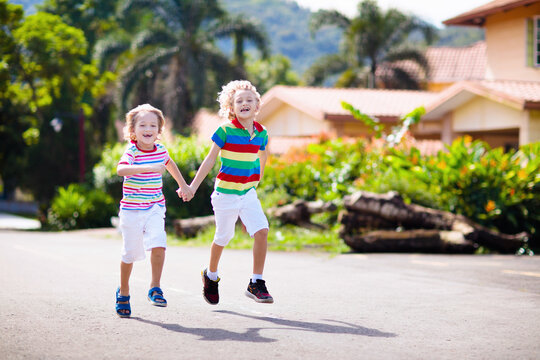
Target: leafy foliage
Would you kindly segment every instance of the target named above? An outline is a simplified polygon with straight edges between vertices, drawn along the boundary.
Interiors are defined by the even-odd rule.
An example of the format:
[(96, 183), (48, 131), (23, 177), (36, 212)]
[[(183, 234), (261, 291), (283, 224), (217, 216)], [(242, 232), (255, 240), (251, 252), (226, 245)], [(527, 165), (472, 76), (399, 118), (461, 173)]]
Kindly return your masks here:
[[(349, 141), (341, 139), (331, 140), (321, 138), (318, 144), (311, 144), (304, 148), (292, 149), (287, 153), (279, 157), (270, 157), (260, 186), (262, 193), (261, 198), (275, 199), (277, 193), (279, 197), (278, 204), (288, 203), (296, 199), (302, 199), (309, 200), (322, 199), (326, 201), (340, 199), (351, 191), (352, 184), (361, 174), (363, 169), (367, 166), (367, 155), (365, 151), (365, 145), (363, 141)], [(267, 203), (266, 206), (277, 205)]]
[(104, 227), (110, 226), (110, 218), (119, 212), (111, 196), (100, 190), (94, 189), (89, 189), (81, 185), (75, 184), (71, 184), (68, 186), (59, 188), (56, 195), (53, 199), (47, 217), (48, 226), (55, 230), (66, 230), (87, 228)]
[[(2, 75), (0, 98), (2, 105), (2, 116), (9, 116), (6, 129), (8, 133), (18, 129), (24, 135), (11, 143), (16, 146), (2, 154), (4, 164), (17, 164), (19, 171), (10, 170), (7, 166), (0, 168), (2, 177), (7, 184), (16, 182), (19, 187), (30, 190), (37, 200), (46, 202), (52, 198), (56, 186), (66, 185), (77, 179), (78, 169), (76, 157), (78, 144), (77, 115), (82, 108), (88, 116), (92, 111), (90, 104), (91, 98), (100, 94), (110, 78), (108, 73), (99, 75), (96, 67), (83, 61), (87, 50), (87, 43), (82, 31), (63, 23), (59, 16), (39, 12), (22, 19), (20, 8), (9, 5), (2, 1), (0, 7), (5, 15), (2, 30), (2, 64), (8, 65)], [(60, 133), (55, 133), (49, 122), (56, 117), (61, 117), (64, 125)]]
[(291, 69), (291, 64), (288, 58), (281, 55), (270, 56), (268, 59), (262, 59), (249, 61), (249, 57), (247, 63), (246, 70), (251, 81), (256, 87), (259, 93), (263, 94), (276, 85), (299, 85), (300, 80), (296, 74)]
[[(268, 54), (266, 34), (258, 24), (242, 18), (228, 16), (217, 0), (163, 0), (157, 1), (123, 0), (119, 2), (118, 19), (125, 27), (109, 34), (96, 44), (95, 58), (99, 60), (102, 68), (113, 67), (119, 74), (119, 83), (117, 87), (117, 105), (121, 113), (140, 103), (151, 102), (169, 116), (174, 118), (174, 124), (177, 131), (187, 133), (187, 126), (197, 110), (202, 107), (209, 107), (215, 105), (215, 95), (223, 84), (235, 78), (245, 78), (244, 61), (244, 43), (253, 43), (265, 58)], [(216, 45), (216, 39), (231, 38), (234, 42), (234, 60), (227, 57)], [(135, 27), (128, 21), (122, 20), (139, 15), (139, 19)]]

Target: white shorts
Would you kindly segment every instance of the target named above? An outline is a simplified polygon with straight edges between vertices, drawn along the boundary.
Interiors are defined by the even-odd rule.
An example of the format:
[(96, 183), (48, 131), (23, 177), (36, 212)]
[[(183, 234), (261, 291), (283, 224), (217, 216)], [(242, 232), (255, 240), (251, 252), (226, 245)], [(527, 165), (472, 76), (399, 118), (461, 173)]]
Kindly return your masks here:
[(214, 191), (211, 196), (211, 200), (215, 216), (216, 230), (214, 238), (214, 243), (221, 246), (226, 246), (234, 236), (235, 230), (235, 225), (239, 216), (247, 231), (251, 237), (260, 230), (269, 228), (268, 221), (263, 211), (255, 189), (251, 189), (246, 194), (242, 195), (226, 194)]
[(166, 208), (155, 204), (150, 210), (120, 210), (119, 215), (119, 227), (121, 231), (123, 239), (122, 256), (122, 261), (127, 264), (145, 259), (145, 250), (149, 251), (154, 248), (161, 247), (166, 248), (165, 215)]

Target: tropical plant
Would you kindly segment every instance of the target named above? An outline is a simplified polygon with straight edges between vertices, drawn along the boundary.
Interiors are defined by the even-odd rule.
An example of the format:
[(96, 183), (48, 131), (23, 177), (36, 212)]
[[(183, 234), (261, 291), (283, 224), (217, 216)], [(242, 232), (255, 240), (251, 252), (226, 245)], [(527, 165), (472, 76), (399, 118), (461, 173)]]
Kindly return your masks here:
[(341, 101), (341, 104), (344, 109), (349, 111), (353, 116), (356, 119), (363, 122), (372, 132), (374, 137), (378, 139), (384, 136), (385, 140), (389, 146), (394, 146), (400, 143), (409, 130), (412, 125), (417, 124), (425, 113), (425, 108), (422, 106), (414, 109), (400, 119), (397, 125), (392, 127), (390, 133), (385, 132), (385, 128), (378, 118), (369, 115), (362, 112), (349, 103)]
[[(2, 107), (2, 116), (13, 116), (11, 120), (2, 123), (9, 137), (13, 137), (13, 131), (21, 130), (15, 154), (11, 150), (1, 154), (4, 162), (13, 164), (15, 160), (22, 171), (15, 173), (11, 170), (1, 172), (2, 178), (9, 184), (15, 179), (17, 186), (30, 191), (36, 199), (45, 202), (51, 199), (54, 194), (55, 187), (68, 184), (77, 180), (79, 170), (77, 158), (78, 138), (78, 125), (72, 116), (83, 110), (86, 115), (92, 114), (91, 99), (102, 92), (111, 75), (107, 73), (100, 76), (96, 67), (84, 62), (87, 48), (87, 43), (81, 30), (67, 25), (58, 16), (40, 12), (21, 19), (21, 13), (14, 7), (1, 1), (0, 8), (7, 11), (2, 30), (2, 45), (1, 62), (8, 66), (2, 73), (0, 100)], [(62, 130), (55, 132), (51, 126), (51, 121), (55, 118), (63, 119)]]
[(47, 225), (54, 230), (65, 230), (86, 228), (105, 227), (111, 226), (110, 218), (119, 212), (112, 197), (100, 190), (96, 189), (90, 189), (78, 184), (71, 184), (68, 186), (59, 188), (56, 195), (53, 199), (47, 215)]
[(38, 10), (60, 16), (64, 23), (82, 30), (88, 43), (88, 47), (87, 62), (91, 59), (91, 52), (97, 40), (102, 37), (108, 32), (118, 27), (114, 14), (118, 0), (45, 0), (42, 5), (37, 5)]
[[(374, 0), (365, 0), (358, 4), (359, 15), (351, 19), (337, 11), (321, 10), (314, 14), (310, 23), (312, 34), (325, 25), (331, 25), (336, 26), (344, 30), (344, 37), (340, 53), (336, 55), (328, 55), (318, 60), (305, 74), (307, 84), (320, 85), (329, 75), (339, 75), (335, 85), (345, 87), (365, 86), (371, 88), (378, 87), (416, 89), (420, 88), (419, 80), (402, 66), (404, 61), (410, 61), (416, 64), (427, 75), (429, 71), (429, 66), (423, 52), (417, 47), (405, 44), (408, 36), (419, 30), (428, 44), (434, 40), (436, 28), (414, 16), (409, 16), (395, 9), (382, 11)], [(385, 71), (378, 71), (383, 67)]]
[(296, 73), (291, 70), (291, 63), (289, 59), (282, 55), (274, 55), (266, 59), (261, 59), (253, 60), (248, 57), (248, 61), (246, 67), (248, 77), (256, 87), (259, 93), (263, 94), (276, 85), (299, 85), (300, 80)]
[[(141, 26), (133, 36), (127, 32), (112, 34), (97, 44), (95, 56), (102, 63), (111, 63), (111, 56), (116, 59), (117, 69), (121, 74), (118, 86), (118, 104), (121, 111), (127, 111), (131, 99), (135, 94), (135, 103), (151, 101), (169, 115), (174, 114), (174, 124), (176, 129), (182, 131), (197, 109), (203, 106), (212, 106), (215, 102), (215, 96), (221, 85), (233, 78), (246, 77), (243, 68), (243, 52), (244, 42), (249, 40), (254, 43), (265, 57), (268, 53), (266, 36), (259, 26), (251, 22), (228, 17), (217, 0), (162, 0), (156, 1), (134, 0), (123, 0), (119, 6), (118, 12), (120, 19), (135, 13), (141, 14), (140, 19)], [(231, 60), (216, 47), (215, 40), (222, 38), (233, 38), (235, 42), (235, 62)], [(124, 59), (118, 59), (119, 53)], [(153, 16), (144, 18), (149, 14)]]

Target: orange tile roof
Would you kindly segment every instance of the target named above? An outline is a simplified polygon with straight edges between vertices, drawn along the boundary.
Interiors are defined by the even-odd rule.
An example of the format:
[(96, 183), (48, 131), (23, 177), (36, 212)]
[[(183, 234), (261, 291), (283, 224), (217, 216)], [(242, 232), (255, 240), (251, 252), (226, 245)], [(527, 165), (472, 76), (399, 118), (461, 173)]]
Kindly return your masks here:
[[(451, 83), (464, 80), (480, 80), (484, 79), (487, 65), (487, 47), (485, 41), (480, 41), (471, 45), (462, 47), (430, 47), (426, 49), (425, 56), (430, 67), (430, 71), (428, 81), (431, 83)], [(396, 66), (401, 68), (421, 81), (425, 81), (426, 76), (417, 64), (411, 61), (406, 60), (394, 63)], [(377, 77), (384, 77), (389, 71), (387, 67), (393, 65), (381, 64), (376, 73)]]
[(476, 96), (481, 96), (500, 103), (504, 103), (519, 109), (540, 109), (540, 82), (504, 80), (484, 80), (480, 81), (464, 81), (455, 84), (441, 92), (438, 98), (437, 98), (426, 107), (426, 113), (422, 119), (433, 120), (438, 118), (445, 113), (454, 109)]
[(278, 103), (285, 103), (319, 119), (328, 119), (334, 116), (350, 116), (350, 112), (342, 107), (341, 102), (345, 101), (351, 104), (362, 112), (375, 117), (400, 117), (422, 105), (426, 105), (436, 97), (437, 93), (422, 91), (400, 90), (383, 90), (356, 88), (352, 89), (338, 88), (306, 87), (276, 86), (262, 96), (263, 103), (259, 117), (264, 122), (263, 118), (274, 110)]
[(518, 102), (529, 103), (540, 102), (540, 82), (536, 81), (523, 81), (501, 80), (492, 80), (494, 81), (485, 80), (479, 82), (480, 85), (491, 91), (503, 94), (509, 97), (509, 98)]
[(462, 80), (480, 80), (485, 78), (487, 62), (487, 57), (486, 53), (487, 47), (485, 41), (481, 41), (469, 46), (463, 47), (429, 47), (426, 52), (426, 57), (430, 66), (430, 81), (435, 83), (454, 82)]
[(511, 10), (518, 7), (525, 6), (535, 3), (540, 2), (540, 0), (495, 0), (480, 6), (469, 11), (444, 21), (443, 24), (448, 25), (454, 25), (477, 26), (482, 27), (487, 16), (502, 12)]

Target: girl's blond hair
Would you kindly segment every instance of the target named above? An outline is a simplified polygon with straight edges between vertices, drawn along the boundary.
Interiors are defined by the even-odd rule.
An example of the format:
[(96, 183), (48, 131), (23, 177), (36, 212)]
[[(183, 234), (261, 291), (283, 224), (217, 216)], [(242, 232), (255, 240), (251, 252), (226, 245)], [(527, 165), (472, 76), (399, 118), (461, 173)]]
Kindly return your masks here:
[(126, 114), (126, 125), (124, 129), (124, 136), (126, 140), (136, 141), (135, 130), (136, 122), (138, 118), (141, 114), (147, 113), (151, 113), (155, 114), (158, 119), (158, 133), (161, 134), (165, 123), (165, 119), (161, 110), (158, 109), (149, 104), (144, 104), (138, 106), (131, 110)]
[(249, 81), (245, 80), (236, 80), (230, 82), (222, 87), (222, 91), (218, 93), (218, 97), (217, 100), (220, 105), (219, 116), (224, 119), (233, 120), (235, 116), (233, 109), (233, 103), (234, 97), (236, 92), (240, 90), (248, 90), (252, 91), (255, 95), (259, 106), (261, 105), (261, 97), (254, 86)]

